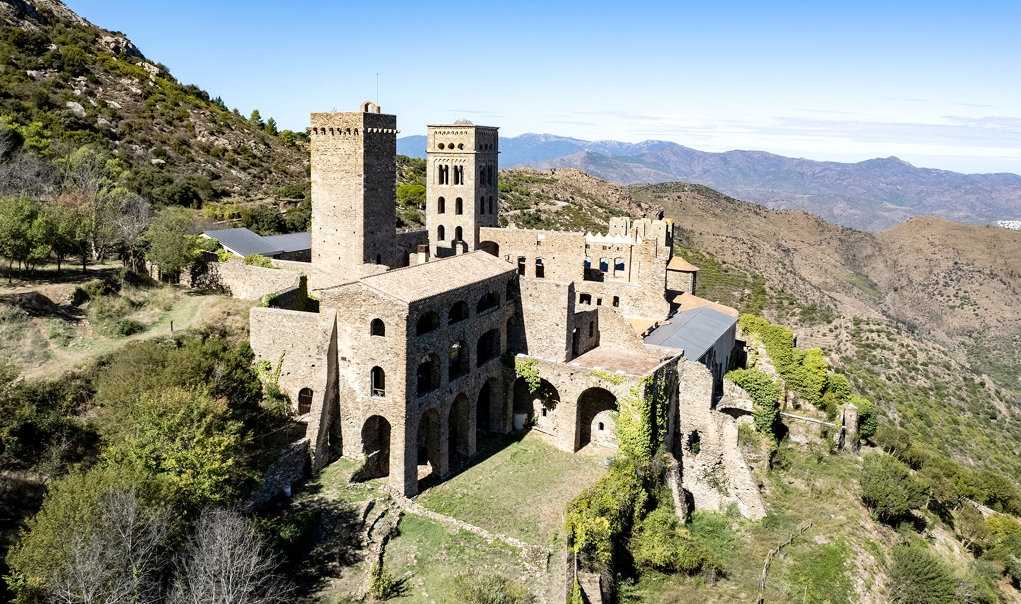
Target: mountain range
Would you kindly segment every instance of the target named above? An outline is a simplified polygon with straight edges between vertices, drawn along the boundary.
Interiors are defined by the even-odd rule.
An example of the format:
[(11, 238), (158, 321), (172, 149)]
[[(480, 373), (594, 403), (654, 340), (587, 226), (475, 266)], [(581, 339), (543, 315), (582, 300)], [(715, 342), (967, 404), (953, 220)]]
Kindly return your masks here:
[[(548, 134), (526, 134), (501, 139), (501, 167), (574, 168), (619, 184), (644, 184), (679, 181), (706, 185), (732, 196), (774, 208), (802, 209), (841, 225), (868, 230), (881, 230), (916, 216), (931, 215), (962, 222), (987, 223), (1021, 217), (1021, 176), (1012, 173), (966, 174), (914, 166), (896, 157), (878, 158), (855, 163), (845, 163), (786, 157), (760, 151), (705, 152), (668, 141), (652, 140), (630, 143), (609, 140), (591, 141)], [(406, 136), (398, 140), (398, 152), (409, 156), (425, 157), (425, 136)]]

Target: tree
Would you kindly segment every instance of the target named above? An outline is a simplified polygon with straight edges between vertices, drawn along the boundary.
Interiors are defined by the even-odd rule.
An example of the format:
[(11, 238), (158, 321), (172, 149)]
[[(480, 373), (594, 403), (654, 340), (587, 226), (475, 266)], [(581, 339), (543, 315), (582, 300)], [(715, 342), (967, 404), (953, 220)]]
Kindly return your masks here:
[(275, 119), (271, 117), (266, 122), (265, 127), (265, 131), (269, 134), (275, 136), (279, 134), (278, 128)]
[(137, 194), (122, 188), (118, 188), (112, 193), (114, 211), (111, 217), (111, 224), (120, 248), (123, 262), (125, 266), (137, 272), (144, 272), (144, 244), (143, 235), (153, 219), (149, 202)]
[(892, 564), (889, 572), (891, 601), (897, 604), (951, 604), (959, 601), (956, 592), (957, 582), (949, 567), (944, 562), (928, 551), (925, 545), (902, 544), (894, 547), (892, 554)]
[(161, 600), (160, 574), (162, 569), (167, 538), (171, 524), (168, 509), (144, 505), (133, 490), (113, 490), (100, 498), (93, 525), (88, 532), (70, 536), (70, 550), (67, 562), (50, 581), (48, 591), (53, 601), (74, 604), (82, 602), (114, 602), (155, 603)]
[(265, 127), (259, 110), (254, 109), (251, 113), (248, 119), (249, 123), (254, 127), (261, 129)]
[(159, 267), (161, 275), (176, 275), (189, 266), (195, 259), (195, 242), (194, 227), (191, 214), (184, 208), (166, 207), (159, 212), (146, 231), (145, 241), (148, 245), (145, 255), (148, 260)]
[(9, 269), (13, 269), (13, 265), (16, 261), (21, 265), (28, 261), (33, 248), (30, 232), (31, 226), (38, 211), (38, 205), (28, 198), (20, 197), (18, 198), (6, 198), (0, 199), (0, 255), (8, 259)]
[(169, 601), (179, 604), (202, 604), (210, 602), (221, 604), (268, 604), (288, 601), (288, 590), (276, 571), (278, 565), (272, 557), (266, 544), (252, 523), (236, 512), (223, 509), (206, 509), (199, 519), (187, 548), (185, 557), (179, 565)]
[(907, 466), (893, 457), (883, 454), (871, 454), (865, 456), (861, 476), (862, 500), (879, 520), (890, 523), (896, 522), (925, 505), (928, 499), (928, 490), (923, 482), (914, 477)]

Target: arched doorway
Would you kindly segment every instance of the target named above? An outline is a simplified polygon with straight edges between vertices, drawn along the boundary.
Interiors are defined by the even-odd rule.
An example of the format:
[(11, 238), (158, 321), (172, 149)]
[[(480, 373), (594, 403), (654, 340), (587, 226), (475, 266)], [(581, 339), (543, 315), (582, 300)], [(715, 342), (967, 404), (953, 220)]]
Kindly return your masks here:
[(383, 477), (389, 475), (390, 451), (390, 442), (391, 426), (387, 419), (378, 415), (373, 415), (366, 420), (361, 430), (362, 450), (365, 460), (359, 477), (365, 479)]
[(479, 249), (488, 253), (494, 256), (499, 257), (499, 244), (494, 241), (487, 240), (479, 243)]
[[(575, 450), (579, 450), (594, 440), (603, 445), (612, 446), (616, 441), (615, 431), (616, 413), (618, 409), (617, 399), (611, 392), (599, 387), (591, 387), (582, 392), (578, 399), (577, 406), (577, 430)], [(610, 430), (613, 434), (606, 434)]]
[(440, 477), (441, 471), (441, 429), (439, 412), (433, 407), (423, 412), (420, 418), (417, 433), (417, 461), (419, 485), (421, 491), (424, 483), (437, 481)]
[(448, 417), (448, 461), (451, 471), (455, 471), (465, 466), (472, 455), (470, 440), (470, 410), (468, 398), (463, 394), (458, 394), (451, 406)]
[(555, 387), (548, 381), (541, 379), (537, 388), (532, 390), (525, 378), (519, 377), (514, 381), (514, 426), (515, 430), (532, 425), (539, 431), (549, 434), (554, 434), (556, 430), (556, 409), (560, 401), (559, 393)]

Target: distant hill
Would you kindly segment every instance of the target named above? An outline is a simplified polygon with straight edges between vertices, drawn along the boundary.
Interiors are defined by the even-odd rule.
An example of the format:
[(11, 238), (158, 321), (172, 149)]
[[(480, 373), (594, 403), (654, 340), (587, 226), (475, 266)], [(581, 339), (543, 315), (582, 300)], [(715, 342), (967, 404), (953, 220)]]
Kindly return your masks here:
[(179, 83), (160, 63), (146, 58), (126, 36), (94, 26), (57, 0), (0, 0), (0, 161), (15, 143), (34, 155), (53, 160), (84, 144), (107, 150), (133, 170), (130, 186), (153, 201), (194, 205), (219, 197), (259, 197), (286, 185), (304, 188), (308, 159), (303, 133), (277, 133), (270, 124), (245, 118), (196, 86)]
[[(758, 151), (704, 152), (670, 142), (652, 140), (634, 144), (614, 141), (589, 141), (544, 134), (526, 134), (501, 139), (501, 163), (503, 167), (527, 166), (543, 168), (571, 167), (620, 184), (635, 184), (682, 181), (707, 185), (733, 196), (775, 208), (800, 208), (838, 224), (869, 230), (880, 230), (919, 215), (932, 215), (963, 222), (987, 223), (1021, 217), (1021, 176), (1013, 174), (967, 174), (917, 167), (892, 156), (855, 163), (825, 162), (785, 157)], [(425, 141), (423, 136), (406, 136), (397, 142), (402, 154), (424, 157)]]

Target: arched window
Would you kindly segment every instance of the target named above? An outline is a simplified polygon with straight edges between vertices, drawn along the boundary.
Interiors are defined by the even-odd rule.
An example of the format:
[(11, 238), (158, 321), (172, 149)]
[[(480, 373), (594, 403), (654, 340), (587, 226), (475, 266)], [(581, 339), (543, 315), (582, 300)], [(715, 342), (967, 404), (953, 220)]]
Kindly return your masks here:
[(542, 258), (536, 258), (535, 263), (535, 278), (544, 278), (544, 266)]
[(614, 274), (623, 273), (625, 270), (625, 263), (623, 258), (614, 258)]
[(438, 327), (439, 321), (437, 313), (433, 311), (429, 311), (418, 319), (416, 326), (416, 335), (422, 335), (430, 332)]
[(370, 372), (371, 392), (371, 397), (385, 397), (385, 374), (383, 369), (377, 366), (372, 368)]
[(620, 305), (620, 300), (619, 296), (613, 296), (612, 301), (612, 306), (617, 307), (621, 306)]
[(482, 366), (487, 362), (498, 357), (500, 353), (500, 333), (499, 329), (494, 329), (486, 332), (478, 339), (477, 346), (477, 366)]
[(370, 335), (375, 336), (385, 336), (385, 326), (384, 322), (380, 319), (376, 318), (371, 321), (370, 326)]
[(468, 349), (463, 342), (459, 341), (452, 344), (449, 351), (448, 371), (449, 379), (455, 379), (467, 374), (469, 369)]
[(421, 396), (434, 390), (439, 386), (439, 367), (434, 354), (428, 354), (420, 362), (417, 369), (417, 379), (416, 381), (417, 387), (416, 393)]
[(591, 294), (587, 293), (580, 293), (579, 296), (579, 304), (591, 305), (592, 301)]
[(459, 322), (468, 318), (469, 309), (467, 303), (463, 301), (457, 301), (451, 308), (448, 314), (448, 324), (453, 324)]
[(498, 307), (500, 303), (500, 299), (498, 294), (494, 292), (488, 292), (480, 298), (477, 304), (476, 312), (479, 314)]
[(461, 226), (458, 226), (455, 228), (454, 241), (459, 242), (463, 241), (463, 230)]
[(599, 270), (604, 273), (608, 272), (609, 268), (609, 262), (607, 258), (600, 258), (599, 263)]
[(463, 201), (461, 197), (455, 198), (455, 215), (463, 215)]
[(584, 261), (584, 268), (587, 272), (591, 267), (591, 258), (585, 256)]
[(437, 213), (441, 213), (439, 214), (445, 213), (445, 198), (441, 196), (437, 199)]
[(525, 275), (526, 269), (526, 257), (518, 257), (517, 260), (518, 275)]
[(454, 166), (454, 184), (459, 185), (464, 184), (464, 180), (463, 171), (464, 170), (463, 166)]
[(489, 198), (489, 213), (491, 214), (495, 213), (495, 199), (492, 195)]
[(298, 394), (298, 412), (301, 416), (310, 412), (313, 400), (313, 393), (312, 389), (306, 387), (301, 389)]
[(437, 227), (437, 240), (440, 241), (445, 241), (445, 228), (442, 224)]

